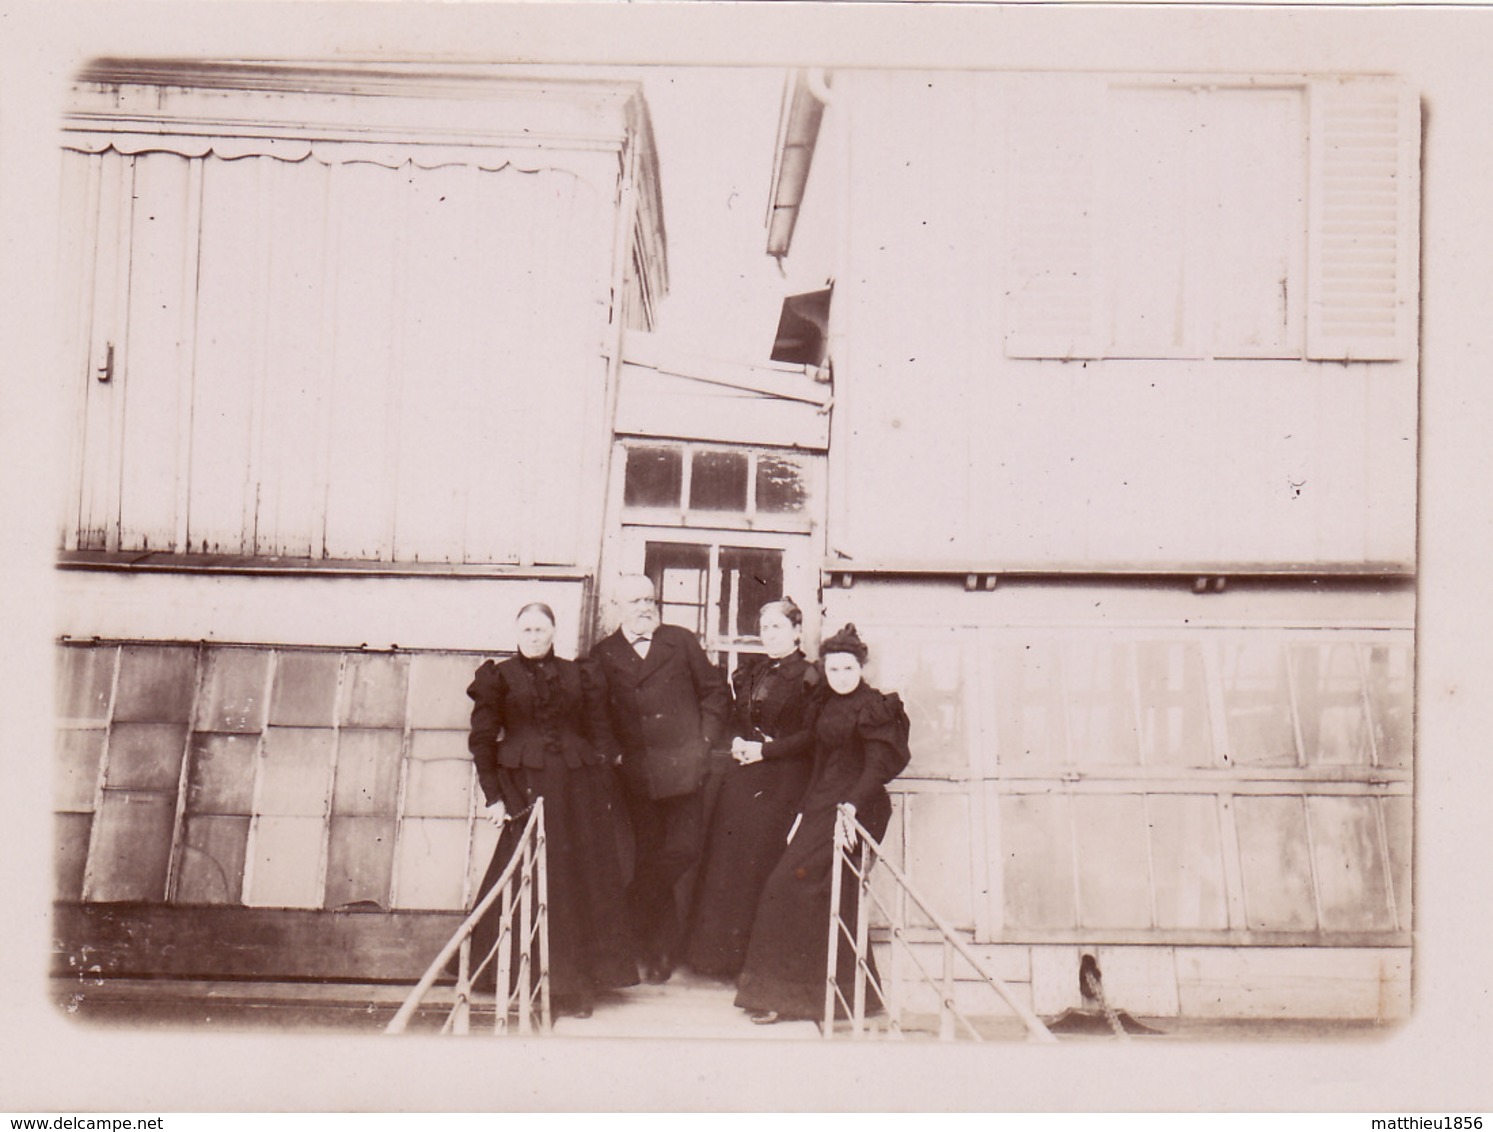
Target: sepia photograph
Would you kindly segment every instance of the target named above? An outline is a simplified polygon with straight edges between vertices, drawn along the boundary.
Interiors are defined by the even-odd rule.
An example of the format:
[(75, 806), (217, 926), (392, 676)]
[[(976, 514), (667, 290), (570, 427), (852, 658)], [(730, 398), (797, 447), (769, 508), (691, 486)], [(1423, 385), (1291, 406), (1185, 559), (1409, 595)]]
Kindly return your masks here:
[[(14, 758), (26, 750), (9, 869), (27, 928), (5, 952), (24, 1016), (3, 1041), (164, 1071), (154, 1102), (124, 1081), (4, 1086), (17, 1108), (597, 1110), (1486, 1109), (1470, 1067), (1487, 1054), (1487, 829), (1456, 837), (1490, 780), (1462, 702), (1488, 687), (1461, 566), (1486, 543), (1485, 375), (1489, 176), (1487, 11), (1090, 5), (135, 4), (136, 23), (70, 2), (100, 24), (6, 50), (5, 191), (33, 231), (7, 242), (12, 324), (30, 323), (3, 389), (36, 423), (7, 422), (7, 513), (16, 508)], [(242, 1049), (284, 1065), (256, 1092), (179, 1072), (198, 1058), (234, 1066)], [(446, 1093), (425, 1066), (461, 1064), (551, 1083)], [(296, 1079), (313, 1049), (349, 1074), (319, 1090)], [(827, 1073), (777, 1087), (793, 1061)]]

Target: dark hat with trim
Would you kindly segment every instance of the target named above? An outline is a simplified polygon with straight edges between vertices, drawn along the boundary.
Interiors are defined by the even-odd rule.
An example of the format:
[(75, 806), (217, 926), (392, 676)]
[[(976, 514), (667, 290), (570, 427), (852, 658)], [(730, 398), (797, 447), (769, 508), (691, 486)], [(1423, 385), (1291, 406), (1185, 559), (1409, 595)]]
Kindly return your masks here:
[(822, 642), (819, 650), (821, 657), (833, 653), (842, 653), (855, 656), (859, 663), (864, 664), (870, 652), (859, 636), (853, 623), (847, 623), (843, 628)]

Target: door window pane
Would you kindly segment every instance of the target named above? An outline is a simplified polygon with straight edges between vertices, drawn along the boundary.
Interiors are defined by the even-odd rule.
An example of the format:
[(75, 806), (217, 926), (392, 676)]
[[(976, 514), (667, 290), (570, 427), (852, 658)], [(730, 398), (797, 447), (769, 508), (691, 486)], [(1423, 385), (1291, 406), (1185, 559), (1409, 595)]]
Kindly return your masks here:
[(690, 499), (689, 504), (690, 509), (744, 512), (747, 506), (748, 456), (741, 451), (694, 451), (692, 459)]
[(646, 545), (644, 572), (653, 581), (660, 598), (660, 616), (663, 623), (681, 626), (703, 637), (705, 628), (705, 608), (708, 595), (707, 582), (710, 555), (708, 547), (700, 546), (650, 542)]
[(627, 449), (624, 490), (624, 504), (629, 506), (662, 507), (680, 507), (682, 487), (682, 449), (674, 447), (635, 446)]
[(761, 607), (783, 597), (783, 554), (782, 550), (732, 547), (723, 547), (720, 552), (721, 600), (718, 621), (718, 632), (723, 637), (757, 636)]

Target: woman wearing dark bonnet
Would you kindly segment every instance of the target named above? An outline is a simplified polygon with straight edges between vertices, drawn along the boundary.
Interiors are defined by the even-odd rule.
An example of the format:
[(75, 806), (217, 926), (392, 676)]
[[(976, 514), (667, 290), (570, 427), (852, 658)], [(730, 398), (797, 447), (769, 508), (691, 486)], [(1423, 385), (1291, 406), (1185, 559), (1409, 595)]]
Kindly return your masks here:
[[(812, 725), (813, 772), (785, 851), (767, 881), (757, 910), (735, 1001), (759, 1023), (823, 1017), (831, 887), (839, 808), (845, 805), (872, 836), (880, 841), (891, 818), (891, 802), (885, 786), (909, 764), (908, 718), (896, 694), (884, 694), (864, 683), (861, 671), (869, 652), (851, 623), (820, 645), (825, 688), (820, 691)], [(848, 1002), (854, 978), (854, 955), (842, 936), (836, 974)], [(841, 915), (854, 924), (857, 896), (854, 877), (842, 877)], [(874, 991), (868, 987), (868, 1011), (882, 1009)]]
[[(517, 617), (518, 654), (501, 662), (483, 662), (467, 692), (474, 702), (469, 742), (490, 820), (504, 830), (478, 893), (478, 900), (490, 890), (512, 857), (535, 799), (543, 796), (546, 840), (551, 994), (555, 1011), (588, 1017), (598, 993), (638, 982), (626, 929), (625, 891), (614, 823), (617, 816), (604, 693), (586, 666), (554, 656), (555, 616), (546, 604), (526, 604)], [(497, 904), (473, 930), (473, 966), (493, 947), (499, 926)], [(495, 985), (495, 959), (483, 983)]]
[(807, 728), (810, 701), (821, 680), (800, 649), (802, 612), (790, 597), (762, 606), (758, 627), (766, 654), (742, 663), (732, 675), (733, 700), (731, 722), (733, 764), (729, 764), (709, 823), (695, 893), (684, 959), (697, 973), (733, 978), (742, 968), (758, 898), (780, 856), (811, 772), (811, 735)]

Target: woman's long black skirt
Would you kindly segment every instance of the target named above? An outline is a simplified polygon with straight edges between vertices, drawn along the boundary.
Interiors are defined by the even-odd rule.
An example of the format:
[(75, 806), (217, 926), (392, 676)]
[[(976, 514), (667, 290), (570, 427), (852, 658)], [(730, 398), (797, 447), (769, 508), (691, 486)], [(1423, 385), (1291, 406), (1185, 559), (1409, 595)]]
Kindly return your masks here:
[[(806, 810), (801, 824), (768, 880), (759, 904), (734, 1004), (752, 1011), (776, 1011), (783, 1019), (821, 1019), (824, 1014), (828, 952), (835, 807), (822, 805)], [(852, 943), (841, 935), (837, 956), (837, 984), (846, 1002), (853, 1003), (855, 960)], [(861, 823), (880, 842), (890, 820), (890, 799), (884, 794), (860, 816)], [(859, 902), (856, 878), (847, 868), (841, 876), (840, 914), (853, 929)], [(867, 1013), (876, 1013), (884, 1008), (871, 983), (867, 983)], [(866, 956), (873, 977), (879, 977), (870, 953)], [(836, 1015), (846, 1014), (842, 1005)]]
[[(588, 1001), (601, 991), (637, 984), (638, 976), (628, 933), (624, 882), (615, 823), (620, 819), (611, 769), (600, 765), (570, 770), (557, 760), (543, 768), (511, 771), (526, 797), (544, 796), (547, 867), (547, 895), (551, 996)], [(478, 893), (478, 901), (495, 885), (520, 841), (525, 821), (519, 817), (507, 823)], [(496, 943), (500, 925), (501, 897), (474, 928), (472, 954), (473, 969)], [(496, 985), (496, 955), (477, 984), (491, 990)], [(538, 951), (533, 952), (537, 972)]]
[(807, 759), (766, 761), (743, 767), (733, 764), (726, 769), (712, 815), (697, 880), (684, 959), (695, 972), (731, 978), (742, 969), (760, 895), (785, 849), (785, 842), (813, 768)]

